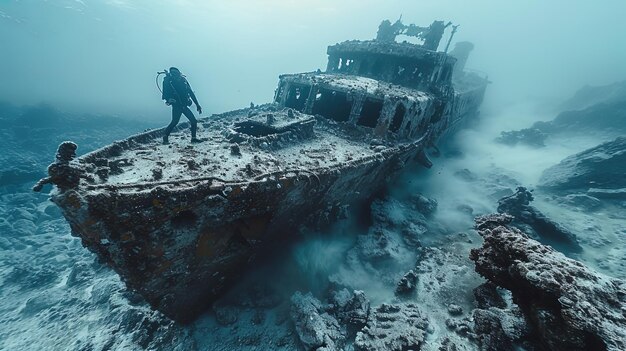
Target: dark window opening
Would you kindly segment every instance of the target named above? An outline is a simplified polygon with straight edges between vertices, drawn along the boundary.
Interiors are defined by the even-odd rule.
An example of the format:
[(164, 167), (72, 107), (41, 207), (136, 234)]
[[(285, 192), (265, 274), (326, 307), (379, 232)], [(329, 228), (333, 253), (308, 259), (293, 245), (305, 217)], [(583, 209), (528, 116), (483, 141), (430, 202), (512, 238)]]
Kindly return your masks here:
[(311, 90), (311, 86), (292, 86), (288, 94), (285, 104), (286, 107), (292, 108), (298, 111), (302, 112), (305, 107), (307, 99)]
[(353, 65), (354, 61), (355, 60), (349, 59), (348, 58), (345, 62), (344, 70), (347, 71), (351, 70), (350, 69), (350, 66)]
[(372, 71), (371, 71), (374, 76), (377, 76), (381, 74), (383, 70), (384, 66), (384, 60), (381, 59), (377, 59), (372, 68)]
[(193, 211), (189, 210), (184, 210), (175, 215), (171, 220), (171, 223), (173, 227), (178, 229), (186, 227), (190, 227), (195, 225), (198, 219), (198, 217)]
[(376, 127), (381, 112), (383, 107), (382, 101), (372, 100), (367, 99), (364, 103), (361, 112), (360, 116), (356, 124), (372, 128)]
[(320, 89), (316, 96), (316, 100), (313, 106), (313, 114), (318, 114), (330, 119), (340, 122), (344, 122), (348, 120), (352, 109), (352, 102), (348, 100), (346, 93), (334, 91), (326, 89)]
[(398, 132), (402, 124), (406, 111), (404, 104), (400, 103), (397, 107), (390, 126), (389, 128), (393, 133)]
[(255, 121), (245, 121), (243, 122), (235, 123), (234, 131), (256, 137), (261, 137), (279, 133), (277, 129)]
[(362, 60), (360, 65), (359, 67), (358, 74), (361, 75), (366, 75), (368, 72), (370, 66), (370, 62), (365, 60)]

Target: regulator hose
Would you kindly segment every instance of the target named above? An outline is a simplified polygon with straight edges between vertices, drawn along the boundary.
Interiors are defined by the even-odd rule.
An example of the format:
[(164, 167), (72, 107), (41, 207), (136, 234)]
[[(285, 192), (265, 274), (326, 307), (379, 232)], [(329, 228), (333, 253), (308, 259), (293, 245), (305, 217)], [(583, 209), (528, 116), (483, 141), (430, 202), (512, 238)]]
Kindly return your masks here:
[(160, 86), (159, 85), (159, 77), (162, 75), (169, 75), (169, 74), (166, 68), (164, 71), (158, 72), (157, 73), (155, 80), (156, 85), (161, 94), (163, 94), (163, 92)]

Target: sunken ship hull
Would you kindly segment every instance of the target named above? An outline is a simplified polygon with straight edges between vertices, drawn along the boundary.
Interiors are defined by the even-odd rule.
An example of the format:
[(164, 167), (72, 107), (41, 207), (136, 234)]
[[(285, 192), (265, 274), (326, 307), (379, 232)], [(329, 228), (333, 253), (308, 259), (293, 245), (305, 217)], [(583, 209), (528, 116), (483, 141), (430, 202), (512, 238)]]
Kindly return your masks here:
[(192, 320), (200, 313), (227, 287), (237, 280), (263, 244), (294, 232), (302, 222), (320, 220), (330, 217), (340, 206), (368, 196), (378, 189), (407, 162), (416, 157), (425, 144), (419, 143), (405, 148), (384, 152), (370, 159), (358, 161), (314, 174), (308, 171), (279, 175), (241, 184), (230, 184), (217, 181), (204, 181), (193, 184), (179, 184), (175, 190), (159, 187), (143, 192), (105, 191), (84, 197), (71, 191), (53, 197), (71, 226), (72, 232), (80, 237), (84, 246), (94, 252), (123, 278), (128, 287), (140, 293), (154, 307), (172, 319), (183, 322)]
[[(454, 132), (476, 116), (485, 91), (486, 80), (470, 76), (455, 90), (451, 82), (455, 59), (445, 54), (392, 42), (345, 42), (329, 48), (329, 69), (324, 73), (320, 72), (281, 76), (274, 103), (200, 119), (200, 125), (210, 132), (207, 142), (192, 147), (182, 140), (188, 126), (183, 123), (172, 137), (172, 146), (160, 145), (163, 129), (140, 134), (80, 157), (74, 167), (87, 177), (71, 187), (60, 187), (52, 193), (52, 200), (60, 207), (74, 234), (81, 238), (83, 244), (118, 273), (130, 289), (137, 291), (155, 308), (176, 321), (189, 322), (201, 313), (240, 276), (262, 247), (295, 233), (302, 224), (331, 220), (339, 208), (370, 196), (401, 171), (408, 162), (418, 162), (429, 167), (426, 150), (447, 134)], [(396, 68), (398, 59), (406, 61), (406, 56), (436, 62), (429, 70), (410, 80), (412, 85), (386, 82), (381, 74), (393, 74), (391, 70), (378, 72), (379, 66)]]

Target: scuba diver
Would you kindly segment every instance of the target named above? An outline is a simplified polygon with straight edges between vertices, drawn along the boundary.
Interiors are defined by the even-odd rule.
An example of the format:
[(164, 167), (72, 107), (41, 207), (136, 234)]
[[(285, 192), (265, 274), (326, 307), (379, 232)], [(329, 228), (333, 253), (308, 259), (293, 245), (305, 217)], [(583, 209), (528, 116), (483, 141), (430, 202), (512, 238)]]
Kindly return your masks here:
[(189, 107), (193, 101), (199, 114), (202, 114), (202, 109), (198, 102), (196, 97), (185, 77), (181, 73), (179, 69), (175, 67), (170, 67), (169, 72), (160, 72), (166, 74), (163, 83), (162, 98), (168, 106), (172, 105), (172, 122), (166, 127), (163, 139), (163, 144), (169, 144), (168, 137), (179, 121), (182, 113), (188, 119), (191, 125), (191, 142), (196, 143), (202, 141), (196, 137), (197, 127), (197, 121)]

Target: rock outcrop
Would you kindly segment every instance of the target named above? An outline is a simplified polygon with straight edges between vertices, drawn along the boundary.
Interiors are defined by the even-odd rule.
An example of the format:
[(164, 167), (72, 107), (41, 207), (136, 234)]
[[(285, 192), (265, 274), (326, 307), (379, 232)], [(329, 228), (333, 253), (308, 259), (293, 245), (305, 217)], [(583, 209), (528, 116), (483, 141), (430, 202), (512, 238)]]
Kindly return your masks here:
[(572, 98), (564, 102), (561, 107), (565, 110), (571, 111), (572, 110), (581, 110), (597, 104), (609, 104), (621, 101), (626, 101), (626, 81), (622, 81), (602, 86), (592, 86), (586, 85), (577, 91)]
[(383, 304), (374, 310), (370, 319), (367, 324), (357, 335), (355, 341), (355, 350), (360, 351), (387, 351), (420, 350), (425, 341), (428, 325), (427, 319), (421, 313), (417, 305), (413, 304)]
[(425, 216), (429, 216), (433, 214), (437, 210), (438, 204), (437, 200), (429, 198), (421, 194), (417, 193), (410, 196), (410, 202), (414, 207), (417, 211)]
[(606, 276), (594, 271), (577, 261), (568, 258), (551, 248), (531, 239), (519, 230), (508, 226), (514, 218), (505, 214), (476, 217), (476, 228), (485, 241), (482, 247), (471, 251), (470, 257), (475, 263), (475, 269), (481, 275), (499, 286), (511, 291), (514, 301), (519, 307), (533, 330), (534, 341), (539, 348), (554, 350), (626, 350), (626, 282)]
[(506, 145), (513, 146), (520, 144), (524, 144), (529, 146), (538, 148), (541, 147), (545, 147), (545, 141), (547, 137), (547, 134), (536, 128), (526, 128), (521, 130), (513, 131), (505, 131), (501, 133), (500, 137), (496, 138), (495, 141)]
[(604, 143), (592, 148), (566, 158), (558, 164), (545, 170), (540, 180), (540, 187), (556, 191), (568, 192), (585, 191), (591, 188), (611, 189), (626, 188), (626, 137), (618, 137), (612, 141)]
[(291, 317), (294, 322), (295, 328), (299, 338), (306, 350), (329, 351), (333, 351), (342, 347), (345, 341), (346, 337), (336, 318), (327, 312), (324, 305), (310, 293), (304, 295), (297, 291), (292, 297)]
[(553, 135), (561, 134), (586, 135), (593, 134), (601, 137), (605, 140), (622, 135), (626, 132), (626, 80), (608, 85), (599, 87), (586, 86), (581, 89), (570, 99), (561, 106), (563, 112), (559, 113), (552, 121), (538, 121), (528, 128), (503, 132), (495, 141), (510, 145), (523, 144), (536, 147), (543, 147), (546, 139)]
[(500, 293), (497, 286), (491, 282), (487, 282), (474, 289), (475, 304), (477, 308), (472, 311), (472, 338), (478, 345), (480, 350), (487, 351), (513, 350), (517, 349), (534, 350), (535, 348), (528, 342), (530, 330), (526, 321), (520, 309), (516, 305), (509, 306)]
[(610, 134), (626, 131), (626, 99), (608, 103), (600, 103), (579, 111), (566, 111), (559, 114), (554, 120), (545, 122), (543, 121), (534, 123), (531, 128), (536, 129), (546, 134), (569, 133), (574, 133), (579, 134), (600, 132)]
[(418, 276), (413, 270), (409, 270), (400, 280), (397, 285), (395, 291), (396, 295), (406, 295), (411, 293), (415, 291)]
[(304, 294), (297, 292), (291, 297), (291, 315), (298, 337), (306, 350), (329, 351), (340, 350), (346, 345), (349, 334), (349, 330), (362, 328), (368, 320), (370, 313), (370, 302), (362, 291), (355, 291), (351, 292), (346, 289), (332, 292), (328, 302), (324, 303), (310, 293)]
[(366, 324), (370, 313), (370, 303), (363, 291), (355, 291), (351, 292), (344, 288), (341, 290), (333, 292), (330, 300), (331, 304), (331, 313), (341, 322), (352, 326), (361, 327)]
[(597, 210), (602, 207), (602, 201), (596, 197), (592, 196), (588, 193), (589, 194), (569, 194), (562, 198), (562, 201), (571, 206), (587, 211), (593, 211)]
[[(513, 350), (518, 349), (517, 345), (524, 345), (528, 334), (528, 330), (527, 325), (519, 309), (508, 309), (490, 308), (488, 309), (475, 309), (472, 314), (473, 324), (473, 332), (480, 349), (484, 351), (490, 351)], [(524, 347), (524, 349), (533, 349), (528, 347)]]
[(523, 187), (518, 187), (516, 192), (512, 195), (501, 198), (498, 202), (497, 212), (511, 215), (514, 219), (512, 224), (519, 228), (536, 239), (548, 244), (557, 246), (564, 251), (569, 252), (580, 252), (582, 249), (575, 234), (568, 230), (558, 223), (545, 216), (542, 212), (530, 204), (534, 199), (532, 193)]
[(500, 308), (502, 309), (507, 307), (506, 303), (502, 297), (498, 292), (497, 287), (493, 284), (488, 282), (481, 285), (474, 289), (474, 295), (477, 306), (480, 309), (487, 309), (493, 307)]

